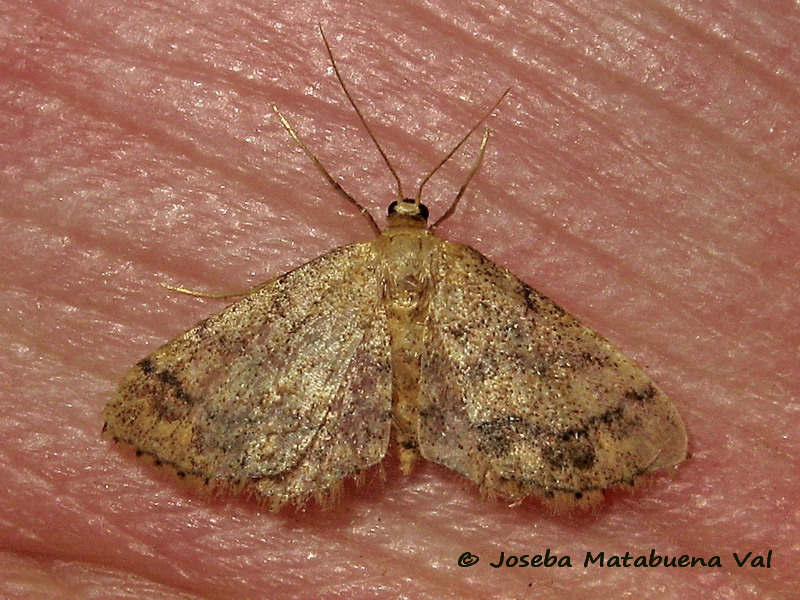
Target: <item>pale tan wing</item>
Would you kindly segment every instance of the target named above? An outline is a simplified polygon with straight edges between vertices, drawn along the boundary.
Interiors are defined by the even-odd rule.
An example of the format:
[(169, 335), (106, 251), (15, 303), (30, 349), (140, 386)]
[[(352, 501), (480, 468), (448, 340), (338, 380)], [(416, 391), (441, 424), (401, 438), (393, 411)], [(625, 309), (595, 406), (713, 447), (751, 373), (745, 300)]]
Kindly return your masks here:
[(451, 468), (479, 484), (486, 491), (518, 499), (532, 493), (548, 496), (556, 492), (582, 493), (633, 480), (638, 474), (680, 463), (686, 456), (686, 436), (683, 424), (673, 404), (631, 359), (627, 358), (600, 336), (510, 273), (467, 246), (443, 242), (434, 261), (433, 287), (426, 327), (420, 379), (420, 450), (423, 457)]
[(390, 346), (372, 242), (339, 248), (277, 279), (180, 336), (139, 362), (127, 375), (104, 412), (107, 433), (185, 474), (196, 475), (213, 482), (254, 492), (275, 507), (313, 495), (324, 496), (345, 478), (381, 461), (387, 450), (391, 418)]

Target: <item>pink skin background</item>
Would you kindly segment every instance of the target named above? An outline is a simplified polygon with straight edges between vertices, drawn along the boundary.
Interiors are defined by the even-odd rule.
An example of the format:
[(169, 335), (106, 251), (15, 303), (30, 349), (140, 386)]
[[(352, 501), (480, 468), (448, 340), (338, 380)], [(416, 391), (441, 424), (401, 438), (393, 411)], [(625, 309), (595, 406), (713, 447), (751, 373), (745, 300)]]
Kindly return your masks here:
[[(2, 11), (0, 182), (3, 259), (0, 418), (0, 594), (3, 598), (204, 599), (299, 598), (637, 598), (772, 599), (798, 597), (798, 316), (800, 96), (800, 14), (791, 1), (554, 2), (148, 2), (62, 0), (6, 3)], [(167, 292), (159, 281), (218, 291), (242, 289), (280, 274), (340, 245), (371, 239), (367, 224), (330, 189), (273, 118), (270, 103), (278, 103), (331, 171), (383, 221), (393, 184), (337, 86), (315, 26), (323, 21), (344, 73), (411, 193), (419, 178), (509, 85), (512, 93), (488, 123), (494, 132), (486, 160), (457, 214), (439, 230), (444, 238), (471, 244), (564, 306), (636, 359), (675, 401), (689, 429), (691, 460), (634, 490), (612, 491), (600, 507), (578, 515), (555, 514), (531, 499), (515, 507), (482, 498), (474, 487), (442, 467), (425, 463), (405, 479), (392, 455), (359, 486), (348, 484), (336, 506), (271, 513), (245, 501), (201, 496), (100, 438), (102, 408), (131, 364), (226, 303)], [(648, 554), (651, 548), (664, 555), (721, 556), (723, 568), (583, 568), (584, 552)], [(478, 138), (432, 184), (424, 197), (435, 217), (445, 211), (475, 154)], [(499, 554), (535, 554), (547, 550), (572, 557), (573, 568), (490, 568)], [(773, 553), (772, 568), (737, 568), (731, 553)], [(469, 569), (455, 563), (465, 550), (482, 558)]]

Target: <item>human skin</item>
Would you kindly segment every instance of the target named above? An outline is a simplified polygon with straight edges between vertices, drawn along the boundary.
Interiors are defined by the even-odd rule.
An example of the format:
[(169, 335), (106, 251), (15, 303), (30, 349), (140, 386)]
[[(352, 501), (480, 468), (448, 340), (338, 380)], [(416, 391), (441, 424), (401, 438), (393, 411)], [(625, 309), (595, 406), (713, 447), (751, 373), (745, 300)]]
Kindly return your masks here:
[[(0, 474), (7, 487), (0, 501), (0, 596), (7, 598), (613, 598), (788, 598), (798, 585), (797, 403), (798, 203), (798, 15), (790, 3), (686, 2), (673, 5), (583, 2), (472, 6), (448, 2), (367, 7), (343, 2), (148, 4), (62, 2), (8, 3), (3, 7), (0, 204), (4, 246)], [(508, 85), (513, 91), (488, 124), (494, 132), (484, 164), (455, 215), (438, 231), (443, 238), (470, 244), (550, 297), (638, 361), (677, 404), (689, 431), (691, 459), (631, 490), (611, 490), (602, 506), (576, 514), (555, 513), (532, 499), (515, 506), (481, 497), (476, 488), (442, 467), (426, 463), (404, 478), (393, 454), (358, 485), (349, 482), (334, 505), (271, 513), (250, 501), (204, 496), (100, 438), (102, 408), (131, 364), (226, 303), (166, 292), (161, 281), (214, 291), (236, 290), (270, 279), (339, 245), (370, 239), (371, 229), (328, 187), (270, 114), (275, 101), (330, 170), (383, 223), (393, 183), (335, 83), (315, 23), (323, 21), (343, 72), (409, 190)], [(721, 556), (723, 568), (583, 568), (584, 552), (648, 554), (652, 547), (662, 555)], [(435, 217), (445, 211), (475, 153), (477, 140), (429, 186), (425, 200)], [(490, 568), (499, 553), (536, 554), (571, 555), (573, 568)], [(773, 553), (772, 568), (737, 568), (731, 553)], [(465, 550), (482, 558), (469, 569), (455, 564)]]

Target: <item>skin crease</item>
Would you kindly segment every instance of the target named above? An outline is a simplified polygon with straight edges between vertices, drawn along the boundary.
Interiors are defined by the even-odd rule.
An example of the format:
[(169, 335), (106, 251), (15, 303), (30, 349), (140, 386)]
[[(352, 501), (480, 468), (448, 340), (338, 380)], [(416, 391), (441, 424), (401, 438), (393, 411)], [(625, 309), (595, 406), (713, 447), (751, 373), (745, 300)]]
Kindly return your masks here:
[[(371, 8), (337, 1), (325, 3), (188, 4), (39, 2), (6, 7), (1, 71), (3, 136), (0, 182), (4, 247), (0, 474), (7, 490), (0, 498), (0, 594), (4, 597), (290, 598), (565, 598), (636, 597), (655, 589), (661, 598), (787, 598), (797, 588), (797, 478), (788, 471), (798, 458), (796, 386), (798, 336), (789, 327), (797, 314), (798, 182), (797, 14), (788, 3), (704, 2), (629, 4), (582, 2), (513, 5), (434, 3)], [(612, 492), (598, 509), (578, 515), (555, 515), (532, 500), (513, 508), (481, 498), (476, 489), (445, 469), (425, 463), (404, 479), (393, 456), (386, 461), (384, 481), (372, 470), (361, 488), (349, 483), (334, 508), (272, 514), (242, 500), (225, 501), (196, 494), (99, 438), (100, 411), (126, 370), (149, 351), (225, 305), (165, 292), (160, 280), (215, 291), (239, 289), (269, 279), (339, 245), (371, 238), (369, 227), (331, 191), (270, 115), (276, 101), (335, 176), (383, 222), (393, 185), (334, 81), (315, 24), (323, 21), (342, 69), (408, 189), (509, 84), (513, 92), (489, 123), (494, 132), (487, 158), (455, 216), (437, 232), (445, 238), (470, 244), (555, 300), (637, 360), (676, 403), (688, 428), (692, 459), (637, 490)], [(722, 569), (583, 569), (585, 551), (648, 553), (651, 548), (666, 555), (722, 556)], [(445, 170), (425, 194), (434, 218), (444, 212), (475, 152), (477, 137), (465, 156)], [(546, 550), (573, 557), (573, 569), (491, 569), (498, 552), (532, 554)], [(773, 551), (773, 569), (737, 568), (730, 553)], [(456, 559), (467, 549), (482, 559), (470, 569), (457, 568)]]

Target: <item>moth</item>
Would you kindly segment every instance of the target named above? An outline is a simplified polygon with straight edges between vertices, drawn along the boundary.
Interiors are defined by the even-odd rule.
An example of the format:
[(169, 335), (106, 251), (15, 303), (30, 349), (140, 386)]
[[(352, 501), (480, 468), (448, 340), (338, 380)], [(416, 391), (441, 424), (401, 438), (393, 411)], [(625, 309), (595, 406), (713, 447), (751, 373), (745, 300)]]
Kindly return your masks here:
[[(429, 227), (428, 210), (420, 200), (426, 177), (414, 199), (404, 197), (399, 179), (373, 134), (369, 134), (398, 183), (398, 198), (388, 207), (388, 227), (381, 231), (367, 211), (338, 185), (275, 107), (281, 122), (332, 185), (359, 209), (377, 235), (374, 240), (343, 246), (256, 288), (218, 314), (203, 321), (134, 365), (104, 410), (105, 433), (181, 474), (214, 486), (254, 495), (272, 508), (330, 497), (347, 480), (383, 460), (393, 439), (402, 469), (408, 475), (420, 457), (450, 468), (475, 483), (484, 493), (517, 501), (531, 495), (547, 498), (586, 498), (619, 483), (631, 483), (642, 474), (676, 465), (685, 459), (687, 442), (684, 424), (671, 401), (634, 362), (562, 308), (469, 246), (445, 241), (435, 234), (436, 227), (451, 215), (483, 158), (489, 131), (484, 134), (479, 157), (449, 210)], [(324, 44), (343, 90), (365, 126), (365, 121), (343, 81), (324, 33)], [(450, 158), (484, 120), (480, 120), (437, 167)]]

